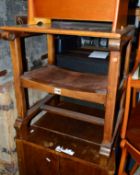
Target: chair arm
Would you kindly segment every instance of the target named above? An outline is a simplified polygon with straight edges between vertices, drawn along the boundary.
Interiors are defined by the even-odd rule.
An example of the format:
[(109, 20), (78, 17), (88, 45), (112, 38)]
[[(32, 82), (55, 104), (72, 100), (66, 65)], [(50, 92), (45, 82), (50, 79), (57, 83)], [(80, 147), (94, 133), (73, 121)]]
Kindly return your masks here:
[(6, 32), (2, 31), (0, 31), (0, 39), (9, 40), (14, 40), (15, 38), (15, 34), (13, 33)]

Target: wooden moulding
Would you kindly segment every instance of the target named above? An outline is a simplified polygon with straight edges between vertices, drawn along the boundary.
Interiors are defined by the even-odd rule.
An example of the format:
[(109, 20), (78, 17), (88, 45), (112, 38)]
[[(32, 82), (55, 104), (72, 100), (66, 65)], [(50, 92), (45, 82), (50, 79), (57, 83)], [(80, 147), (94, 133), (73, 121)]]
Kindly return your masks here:
[[(86, 36), (102, 38), (107, 38), (111, 41), (109, 41), (109, 46), (110, 50), (113, 49), (118, 50), (127, 42), (132, 39), (132, 38), (134, 31), (134, 27), (132, 26), (128, 26), (125, 28), (121, 30), (117, 30), (117, 32), (105, 31), (100, 31), (102, 27), (97, 31), (97, 30), (98, 29), (94, 30), (94, 26), (92, 30), (86, 29), (78, 29), (74, 28), (72, 29), (70, 25), (69, 27), (71, 28), (66, 28), (64, 27), (65, 25), (63, 27), (59, 27), (59, 25), (56, 27), (55, 27), (50, 24), (44, 24), (40, 25), (26, 25), (10, 26), (6, 26), (0, 27), (0, 30), (6, 31), (3, 33), (7, 33), (6, 36), (8, 33), (8, 36), (21, 37), (28, 37), (45, 33), (48, 34), (50, 40), (52, 41), (52, 35), (56, 34), (61, 35), (69, 35), (82, 36)], [(13, 37), (12, 39), (14, 39)]]
[(69, 29), (52, 27), (51, 24), (44, 24), (40, 26), (38, 25), (27, 25), (11, 26), (6, 26), (0, 27), (0, 30), (3, 30), (11, 32), (23, 32), (34, 33), (38, 33), (55, 34), (69, 35), (84, 36), (98, 37), (102, 38), (110, 38), (119, 39), (121, 38), (121, 34), (119, 32), (117, 33), (109, 32), (105, 31), (107, 32), (96, 31), (92, 30), (93, 31), (87, 30), (83, 30)]

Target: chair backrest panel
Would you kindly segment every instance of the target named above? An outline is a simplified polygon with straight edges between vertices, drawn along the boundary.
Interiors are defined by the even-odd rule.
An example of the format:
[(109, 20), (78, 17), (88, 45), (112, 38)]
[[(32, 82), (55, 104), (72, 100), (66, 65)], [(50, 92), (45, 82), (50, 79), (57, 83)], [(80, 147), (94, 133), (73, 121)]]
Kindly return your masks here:
[(110, 22), (114, 20), (115, 11), (116, 5), (116, 1), (118, 0), (34, 0), (34, 13), (35, 17), (44, 18), (56, 19), (77, 20), (83, 20), (102, 21), (108, 21)]

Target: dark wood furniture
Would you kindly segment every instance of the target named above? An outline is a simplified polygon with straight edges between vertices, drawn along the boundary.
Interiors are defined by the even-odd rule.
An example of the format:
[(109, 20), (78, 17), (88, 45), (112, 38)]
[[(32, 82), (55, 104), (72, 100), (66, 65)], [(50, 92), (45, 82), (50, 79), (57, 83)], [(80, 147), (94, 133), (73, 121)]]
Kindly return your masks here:
[[(0, 29), (11, 34), (15, 37), (10, 43), (14, 77), (17, 104), (18, 118), (15, 125), (17, 129), (17, 147), (21, 174), (42, 174), (46, 171), (50, 174), (66, 174), (71, 173), (80, 174), (106, 174), (110, 173), (110, 161), (113, 165), (112, 157), (114, 156), (113, 145), (117, 134), (123, 112), (124, 94), (123, 87), (124, 81), (128, 73), (129, 65), (129, 60), (131, 49), (131, 43), (133, 35), (133, 27), (126, 24), (127, 18), (127, 11), (128, 1), (112, 0), (107, 1), (103, 0), (98, 2), (91, 0), (85, 2), (78, 0), (66, 1), (62, 0), (56, 1), (42, 0), (38, 1), (28, 0), (28, 24), (17, 26), (3, 26)], [(67, 35), (95, 37), (96, 38), (108, 38), (109, 66), (107, 75), (102, 75), (78, 72), (61, 68), (57, 66), (55, 56), (54, 35)], [(48, 52), (48, 66), (30, 71), (26, 70), (24, 66), (24, 55), (22, 50), (23, 38), (32, 36), (38, 34), (47, 34)], [(92, 113), (87, 112), (91, 110), (77, 110), (76, 104), (70, 109), (65, 106), (60, 107), (62, 101), (61, 96), (63, 96), (88, 102), (102, 104), (103, 110), (99, 112), (92, 108)], [(26, 92), (27, 88), (32, 88), (47, 92), (52, 95), (38, 102), (35, 106), (29, 107)], [(61, 144), (69, 148), (71, 142), (76, 146), (75, 153), (73, 157), (60, 153), (55, 152), (55, 146)], [(31, 126), (31, 120), (42, 111), (47, 111), (45, 116), (35, 124)], [(46, 169), (45, 167), (44, 158), (48, 153), (52, 160), (52, 164), (48, 164)], [(40, 122), (46, 119), (53, 115), (54, 117), (53, 122), (48, 121), (52, 123), (51, 127), (47, 126), (47, 121)], [(71, 129), (70, 133), (67, 133), (67, 128), (72, 126), (73, 119), (77, 124), (78, 128)], [(49, 140), (54, 146), (44, 146), (45, 141)], [(81, 131), (82, 126), (79, 126), (82, 121), (85, 126), (88, 125), (87, 129), (83, 128), (84, 131)], [(53, 126), (58, 115), (59, 119), (57, 122), (58, 126), (54, 129)], [(66, 117), (67, 124), (63, 126), (61, 120)], [(91, 143), (93, 154), (87, 152)], [(116, 109), (117, 101), (120, 101), (119, 110)], [(118, 94), (119, 89), (122, 98), (117, 98)], [(124, 56), (122, 59), (122, 50), (124, 50)], [(124, 70), (120, 73), (122, 65)], [(55, 137), (59, 144), (53, 140)], [(31, 159), (26, 158), (30, 154)], [(28, 167), (36, 167), (35, 168), (28, 169)], [(88, 128), (93, 131), (88, 132)], [(56, 134), (51, 139), (51, 135)], [(83, 148), (86, 147), (85, 154)], [(40, 159), (39, 164), (36, 159)], [(39, 165), (42, 160), (43, 165)], [(46, 158), (48, 162), (50, 158)]]
[[(31, 174), (35, 175), (40, 174), (42, 175), (47, 173), (50, 174), (71, 174), (75, 175), (90, 174), (99, 174), (103, 175), (109, 173), (113, 175), (115, 168), (115, 163), (114, 150), (111, 154), (109, 159), (99, 154), (100, 146), (99, 144), (95, 144), (94, 142), (98, 142), (102, 140), (102, 135), (103, 127), (101, 127), (87, 123), (73, 119), (66, 118), (58, 114), (53, 114), (52, 112), (48, 112), (48, 113), (42, 116), (38, 121), (28, 128), (26, 139), (17, 139), (17, 147), (18, 151), (19, 163), (21, 170), (21, 174)], [(66, 102), (61, 101), (58, 105), (62, 108), (66, 108), (72, 110), (78, 109), (77, 112), (83, 112), (87, 111), (89, 115), (93, 114), (93, 109)], [(62, 149), (70, 149), (75, 152), (73, 156), (60, 152), (60, 153), (55, 149), (59, 146), (64, 148)], [(95, 135), (98, 131), (98, 137)], [(97, 110), (96, 113), (100, 113)]]
[[(125, 173), (126, 171), (125, 167), (127, 160), (127, 156), (129, 153), (136, 162), (130, 173), (132, 175), (133, 175), (140, 164), (140, 136), (139, 138), (140, 130), (140, 103), (137, 98), (137, 92), (139, 92), (140, 86), (139, 74), (140, 58), (140, 42), (139, 45), (137, 52), (136, 62), (133, 70), (131, 74), (129, 75), (127, 84), (127, 88), (126, 99), (124, 116), (122, 126), (121, 139), (122, 137), (121, 145), (122, 149), (122, 153), (119, 171), (118, 175), (127, 174)], [(132, 101), (132, 105), (131, 103)]]

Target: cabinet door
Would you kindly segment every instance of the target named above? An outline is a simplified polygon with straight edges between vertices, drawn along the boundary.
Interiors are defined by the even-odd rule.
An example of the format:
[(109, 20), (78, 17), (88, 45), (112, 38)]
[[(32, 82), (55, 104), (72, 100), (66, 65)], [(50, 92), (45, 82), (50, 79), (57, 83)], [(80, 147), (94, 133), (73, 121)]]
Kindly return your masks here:
[(59, 161), (58, 156), (54, 154), (47, 151), (47, 150), (37, 146), (35, 146), (28, 144), (23, 144), (24, 156), (25, 171), (26, 175), (58, 175)]
[(108, 175), (108, 174), (105, 169), (100, 168), (97, 166), (93, 164), (86, 162), (88, 163), (86, 163), (82, 161), (78, 161), (74, 159), (73, 161), (73, 159), (61, 158), (60, 161), (60, 175)]

